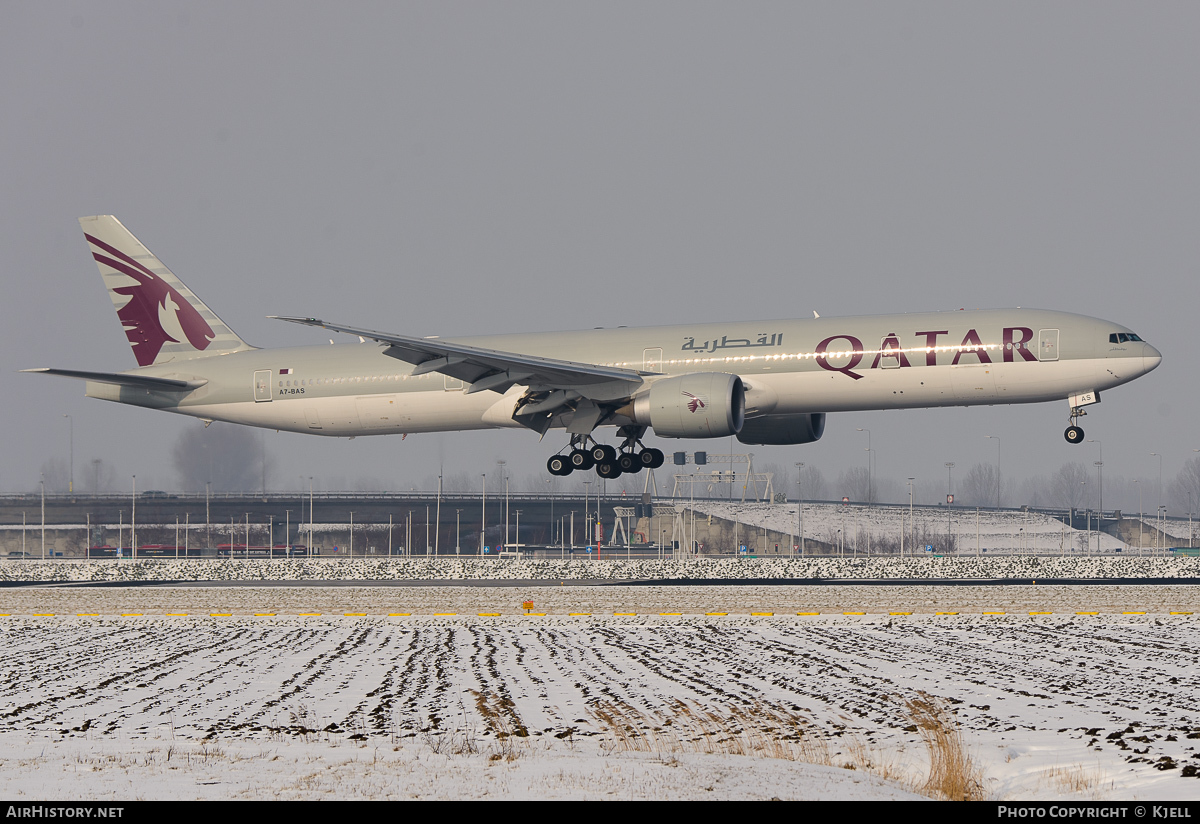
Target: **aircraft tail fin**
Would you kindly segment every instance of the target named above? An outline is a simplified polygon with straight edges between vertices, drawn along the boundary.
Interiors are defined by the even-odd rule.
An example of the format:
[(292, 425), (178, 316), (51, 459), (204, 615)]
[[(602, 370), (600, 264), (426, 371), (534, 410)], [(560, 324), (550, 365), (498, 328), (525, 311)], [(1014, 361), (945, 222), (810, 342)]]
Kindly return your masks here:
[(253, 349), (234, 332), (112, 215), (80, 217), (80, 224), (139, 365), (144, 366)]

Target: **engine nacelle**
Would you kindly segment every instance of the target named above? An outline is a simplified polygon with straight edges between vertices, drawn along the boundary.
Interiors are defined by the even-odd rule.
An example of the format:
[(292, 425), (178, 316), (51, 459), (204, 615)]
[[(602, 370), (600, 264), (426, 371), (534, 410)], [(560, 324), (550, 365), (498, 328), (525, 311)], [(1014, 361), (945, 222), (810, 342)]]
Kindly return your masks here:
[(651, 426), (656, 436), (674, 438), (705, 438), (724, 437), (736, 434), (741, 430), (745, 417), (745, 392), (741, 379), (736, 375), (725, 373), (694, 373), (659, 380), (651, 384), (649, 391), (633, 400), (632, 417), (636, 423)]
[(795, 445), (814, 442), (821, 438), (825, 427), (826, 416), (823, 412), (791, 415), (770, 415), (747, 419), (737, 435), (737, 439), (742, 443), (756, 445)]

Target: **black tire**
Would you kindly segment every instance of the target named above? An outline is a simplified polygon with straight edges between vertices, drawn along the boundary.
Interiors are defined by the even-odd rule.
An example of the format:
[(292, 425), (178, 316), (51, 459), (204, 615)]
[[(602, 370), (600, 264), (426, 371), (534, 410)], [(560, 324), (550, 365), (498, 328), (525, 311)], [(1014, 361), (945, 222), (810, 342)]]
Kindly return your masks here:
[(603, 462), (615, 463), (617, 459), (617, 453), (615, 448), (610, 445), (604, 444), (596, 444), (590, 448), (589, 453), (596, 464)]
[(657, 449), (649, 448), (638, 453), (639, 460), (642, 467), (653, 469), (661, 467), (665, 461), (665, 456), (663, 452)]
[(574, 468), (570, 463), (567, 456), (561, 455), (554, 455), (547, 461), (547, 468), (551, 475), (560, 476), (565, 476), (570, 474)]
[(1077, 426), (1070, 426), (1065, 431), (1064, 436), (1068, 443), (1075, 444), (1083, 443), (1085, 435), (1084, 430)]
[(604, 461), (596, 464), (595, 469), (598, 476), (605, 479), (614, 479), (618, 477), (622, 474), (621, 470), (615, 462)]
[(617, 460), (617, 464), (623, 474), (635, 474), (641, 471), (643, 467), (641, 462), (638, 456), (632, 453), (622, 453)]
[(595, 462), (589, 452), (581, 449), (576, 449), (571, 452), (568, 457), (568, 461), (574, 470), (581, 470), (585, 471), (592, 468)]

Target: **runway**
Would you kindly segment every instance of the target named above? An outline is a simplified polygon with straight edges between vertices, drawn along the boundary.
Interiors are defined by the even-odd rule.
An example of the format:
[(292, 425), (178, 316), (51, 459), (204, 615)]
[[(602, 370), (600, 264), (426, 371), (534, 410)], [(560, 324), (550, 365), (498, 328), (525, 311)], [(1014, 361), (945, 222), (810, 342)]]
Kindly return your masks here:
[(419, 585), (339, 584), (267, 585), (228, 582), (141, 586), (29, 586), (0, 588), (0, 616), (62, 616), (185, 613), (192, 615), (226, 614), (234, 616), (319, 614), (325, 616), (363, 615), (384, 617), (397, 613), (427, 616), (453, 614), (460, 617), (513, 616), (531, 611), (559, 617), (579, 613), (591, 616), (729, 613), (749, 615), (756, 613), (887, 614), (895, 612), (1027, 615), (1031, 613), (1073, 614), (1077, 612), (1164, 614), (1200, 611), (1200, 588), (1192, 584), (1097, 583), (1049, 584), (1012, 583), (1005, 586), (961, 583), (956, 585), (884, 583), (764, 585), (760, 583), (721, 586), (689, 584), (596, 585), (562, 584), (553, 587), (540, 580), (536, 585)]

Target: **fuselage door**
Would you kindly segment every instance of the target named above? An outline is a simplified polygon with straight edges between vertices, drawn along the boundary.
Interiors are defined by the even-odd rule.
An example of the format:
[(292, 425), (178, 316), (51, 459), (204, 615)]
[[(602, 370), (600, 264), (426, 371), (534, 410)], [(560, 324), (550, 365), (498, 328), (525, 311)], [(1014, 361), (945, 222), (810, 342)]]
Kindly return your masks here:
[(661, 372), (663, 351), (661, 348), (648, 348), (644, 350), (643, 370), (647, 372)]
[(271, 383), (272, 385), (272, 370), (259, 370), (254, 372), (254, 398), (256, 402), (272, 401), (273, 397)]
[(888, 369), (899, 368), (900, 364), (900, 349), (896, 341), (895, 336), (889, 336), (882, 339), (880, 347), (880, 368)]
[(1039, 361), (1057, 361), (1059, 357), (1059, 329), (1043, 329), (1039, 331), (1038, 344), (1038, 357)]

